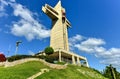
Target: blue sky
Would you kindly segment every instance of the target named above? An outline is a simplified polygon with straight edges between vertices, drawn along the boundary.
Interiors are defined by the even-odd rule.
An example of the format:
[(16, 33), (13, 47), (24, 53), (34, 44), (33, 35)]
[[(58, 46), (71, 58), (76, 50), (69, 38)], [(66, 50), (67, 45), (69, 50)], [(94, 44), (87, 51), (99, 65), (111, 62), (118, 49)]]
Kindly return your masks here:
[[(89, 62), (90, 66), (97, 69), (102, 70), (106, 65), (111, 64), (119, 69), (120, 65), (120, 36), (120, 30), (119, 32), (120, 26), (120, 0), (75, 0), (77, 1), (71, 0), (72, 1), (66, 0), (62, 0), (62, 5), (66, 10), (66, 15), (72, 25), (72, 27), (68, 29), (69, 37), (69, 42), (71, 50), (80, 55), (87, 57)], [(6, 56), (10, 56), (15, 54), (15, 50), (16, 46), (15, 44), (17, 40), (22, 40), (22, 42), (19, 46), (18, 54), (33, 54), (43, 50), (47, 46), (49, 46), (49, 42), (50, 38), (49, 39), (51, 25), (51, 21), (49, 17), (44, 14), (41, 9), (42, 6), (46, 3), (54, 7), (58, 0), (7, 0), (0, 0), (0, 52), (5, 54)], [(10, 51), (8, 55), (8, 50)]]

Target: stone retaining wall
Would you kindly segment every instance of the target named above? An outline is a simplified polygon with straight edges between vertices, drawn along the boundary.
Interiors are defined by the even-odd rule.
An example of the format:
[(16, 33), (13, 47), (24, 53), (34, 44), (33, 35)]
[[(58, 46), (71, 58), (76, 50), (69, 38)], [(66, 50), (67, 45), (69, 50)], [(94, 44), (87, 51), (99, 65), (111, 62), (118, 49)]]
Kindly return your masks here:
[(60, 69), (65, 69), (67, 66), (67, 64), (63, 65), (61, 65), (49, 63), (44, 60), (36, 58), (26, 58), (24, 59), (18, 60), (11, 62), (6, 62), (0, 63), (0, 66), (10, 67), (13, 66), (24, 63), (30, 61), (38, 61), (43, 62), (43, 63), (51, 68)]
[(65, 69), (67, 66), (67, 64), (63, 65), (61, 65), (49, 63), (45, 61), (40, 59), (41, 63), (42, 61), (43, 63), (51, 68), (58, 69)]
[(4, 66), (5, 64), (5, 62), (0, 62), (0, 66)]
[(39, 59), (35, 58), (26, 58), (24, 59), (18, 60), (11, 62), (7, 62), (5, 63), (5, 67), (9, 67), (13, 66), (24, 63), (30, 61), (39, 61)]

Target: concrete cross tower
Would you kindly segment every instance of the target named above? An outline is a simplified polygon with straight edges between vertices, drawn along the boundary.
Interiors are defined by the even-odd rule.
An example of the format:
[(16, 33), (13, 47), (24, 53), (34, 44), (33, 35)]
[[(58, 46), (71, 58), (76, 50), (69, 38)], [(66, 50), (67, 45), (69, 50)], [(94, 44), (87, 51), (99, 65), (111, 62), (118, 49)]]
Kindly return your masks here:
[(62, 49), (68, 51), (69, 51), (68, 39), (68, 35), (67, 31), (68, 27), (72, 26), (71, 25), (69, 21), (67, 20), (66, 15), (65, 9), (61, 6), (61, 1), (59, 1), (56, 5), (55, 7), (52, 7), (47, 4), (44, 4), (46, 5), (42, 7), (42, 11), (52, 19), (52, 26), (51, 31), (50, 42), (50, 46), (54, 48), (52, 49)]

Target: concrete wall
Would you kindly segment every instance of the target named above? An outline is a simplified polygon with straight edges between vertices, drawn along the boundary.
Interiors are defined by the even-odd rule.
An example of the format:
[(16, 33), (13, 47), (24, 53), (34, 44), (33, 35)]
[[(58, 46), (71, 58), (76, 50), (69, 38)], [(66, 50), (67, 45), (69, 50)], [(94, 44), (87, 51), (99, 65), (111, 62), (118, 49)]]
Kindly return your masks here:
[(4, 66), (5, 62), (0, 62), (0, 66)]
[(24, 58), (26, 59), (17, 60), (13, 62), (6, 62), (0, 63), (0, 66), (9, 67), (10, 67), (20, 64), (31, 61), (39, 61), (48, 66), (51, 68), (60, 69), (65, 69), (67, 66), (67, 64), (63, 65), (61, 65), (49, 63), (44, 60), (36, 58)]

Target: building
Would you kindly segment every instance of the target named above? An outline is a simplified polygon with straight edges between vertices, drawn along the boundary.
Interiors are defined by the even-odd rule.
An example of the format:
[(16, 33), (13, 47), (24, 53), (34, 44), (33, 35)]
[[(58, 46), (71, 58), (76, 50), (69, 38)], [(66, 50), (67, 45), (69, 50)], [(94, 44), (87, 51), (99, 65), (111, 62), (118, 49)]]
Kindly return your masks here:
[[(78, 55), (74, 53), (69, 51), (68, 35), (67, 29), (71, 26), (71, 25), (67, 18), (66, 19), (66, 14), (65, 7), (64, 9), (61, 5), (61, 1), (59, 1), (56, 5), (55, 7), (51, 7), (50, 5), (46, 4), (44, 4), (46, 5), (42, 7), (42, 11), (49, 17), (51, 18), (52, 22), (51, 32), (50, 37), (50, 46), (53, 47), (54, 51), (55, 49), (55, 53), (53, 55), (57, 60), (58, 58), (59, 62), (64, 61), (74, 64), (80, 65), (83, 64), (88, 67), (89, 67), (88, 63), (86, 58)], [(81, 61), (84, 61), (84, 63), (81, 63)]]

